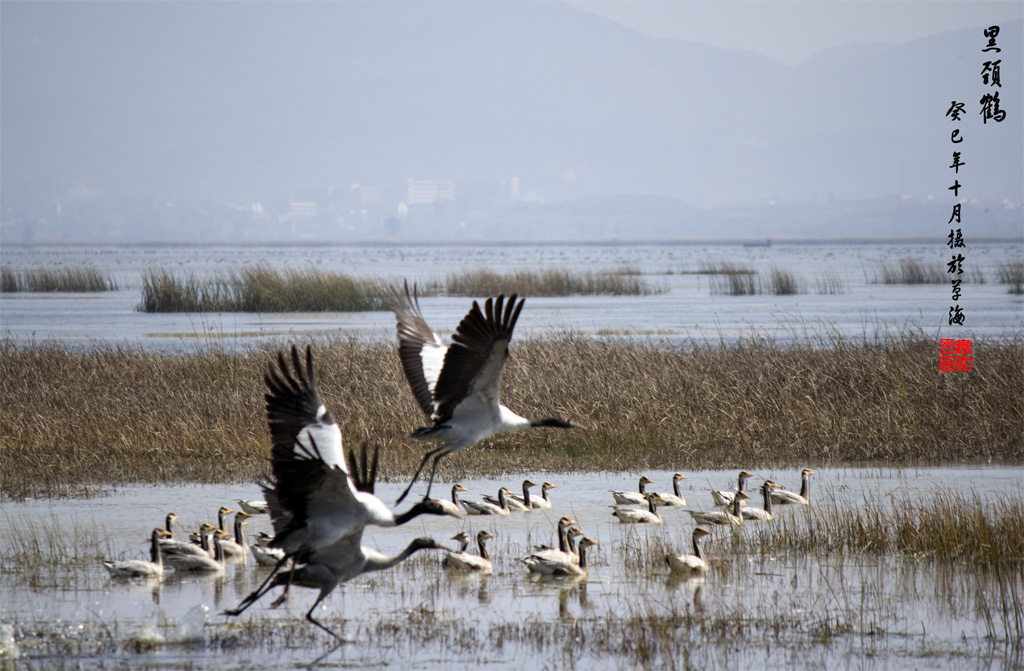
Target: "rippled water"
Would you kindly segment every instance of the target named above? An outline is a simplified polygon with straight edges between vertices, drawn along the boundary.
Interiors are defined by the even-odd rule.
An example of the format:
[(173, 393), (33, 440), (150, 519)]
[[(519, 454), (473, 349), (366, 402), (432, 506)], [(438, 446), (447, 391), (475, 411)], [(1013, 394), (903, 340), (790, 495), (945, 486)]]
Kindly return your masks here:
[[(3, 265), (15, 270), (92, 267), (115, 278), (124, 289), (102, 294), (4, 294), (1, 302), (0, 332), (21, 342), (130, 343), (172, 351), (189, 350), (213, 341), (228, 348), (271, 338), (307, 337), (313, 334), (389, 338), (394, 334), (391, 313), (267, 313), (145, 314), (134, 310), (141, 301), (140, 275), (157, 267), (183, 273), (223, 273), (260, 263), (279, 268), (309, 268), (383, 280), (441, 281), (446, 275), (484, 268), (500, 272), (551, 269), (582, 271), (636, 269), (660, 293), (638, 297), (579, 296), (563, 298), (530, 298), (516, 329), (521, 334), (541, 334), (568, 331), (594, 336), (628, 336), (679, 342), (726, 342), (754, 333), (784, 342), (833, 333), (853, 339), (918, 330), (937, 337), (1003, 337), (1024, 332), (1024, 297), (1011, 295), (995, 279), (998, 265), (1024, 256), (1021, 244), (972, 245), (966, 268), (986, 276), (986, 284), (965, 284), (961, 305), (967, 317), (966, 327), (949, 331), (949, 286), (871, 284), (882, 260), (897, 264), (901, 258), (913, 258), (942, 266), (950, 251), (939, 242), (935, 245), (778, 245), (751, 248), (734, 245), (597, 245), (386, 247), (9, 247), (2, 250)], [(711, 293), (711, 277), (694, 272), (722, 262), (748, 266), (760, 273), (777, 267), (795, 274), (806, 286), (807, 292), (788, 296), (726, 296)], [(467, 299), (439, 297), (423, 300), (424, 312), (435, 329), (452, 329), (467, 309)], [(841, 294), (819, 294), (815, 286), (827, 275), (834, 276), (844, 288)]]
[[(635, 489), (639, 473), (531, 474), (532, 480), (554, 482), (553, 509), (496, 518), (421, 518), (400, 529), (370, 529), (363, 543), (391, 553), (422, 534), (444, 541), (460, 530), (488, 529), (498, 536), (489, 544), (496, 567), (492, 577), (453, 576), (440, 568), (441, 553), (427, 553), (393, 571), (357, 578), (328, 597), (317, 617), (354, 642), (328, 654), (324, 664), (403, 668), (634, 668), (706, 668), (784, 664), (802, 668), (965, 668), (1013, 668), (1020, 663), (1020, 624), (1008, 624), (999, 604), (1024, 594), (1024, 576), (998, 577), (955, 563), (881, 555), (826, 555), (752, 550), (728, 531), (716, 531), (708, 546), (713, 568), (705, 582), (678, 582), (660, 564), (660, 547), (686, 551), (693, 525), (684, 509), (664, 510), (662, 526), (620, 525), (611, 515), (611, 489)], [(187, 529), (213, 518), (217, 507), (259, 495), (256, 486), (132, 486), (87, 499), (6, 503), (0, 516), (0, 596), (4, 624), (14, 627), (24, 668), (189, 668), (274, 669), (313, 661), (330, 650), (328, 637), (301, 619), (316, 597), (312, 590), (297, 589), (284, 607), (271, 611), (268, 597), (236, 621), (217, 613), (238, 603), (267, 573), (251, 564), (231, 566), (223, 578), (169, 577), (161, 585), (110, 580), (94, 554), (123, 559), (145, 556), (147, 533), (173, 510)], [(870, 501), (927, 500), (943, 491), (977, 494), (986, 500), (1022, 495), (1022, 468), (820, 469), (812, 479), (812, 507), (776, 511), (794, 523), (832, 502), (859, 507)], [(589, 578), (576, 584), (531, 581), (519, 560), (533, 544), (553, 542), (556, 520), (563, 514), (574, 516), (588, 536), (598, 541)], [(709, 508), (708, 488), (734, 488), (735, 472), (690, 472), (681, 489), (691, 509)], [(463, 480), (471, 500), (515, 481)], [(770, 477), (789, 489), (800, 486), (797, 471), (759, 471), (754, 481)], [(671, 472), (651, 472), (653, 489), (668, 490)], [(380, 497), (391, 502), (401, 483), (379, 485)], [(248, 529), (253, 534), (270, 528), (266, 517), (256, 517)], [(150, 649), (145, 643), (153, 633), (167, 642)], [(41, 557), (29, 562), (23, 553), (33, 546)], [(434, 495), (451, 490), (440, 482)], [(753, 526), (734, 533), (753, 535)]]

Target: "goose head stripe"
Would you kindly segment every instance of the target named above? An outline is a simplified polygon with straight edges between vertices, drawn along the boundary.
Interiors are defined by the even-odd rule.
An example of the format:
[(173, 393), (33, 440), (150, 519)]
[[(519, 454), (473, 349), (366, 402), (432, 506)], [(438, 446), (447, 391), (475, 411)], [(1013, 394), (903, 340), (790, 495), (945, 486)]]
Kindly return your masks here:
[(481, 440), (497, 434), (538, 427), (572, 428), (576, 425), (561, 417), (531, 420), (519, 415), (500, 403), (500, 384), (502, 371), (509, 355), (508, 345), (525, 301), (512, 294), (507, 300), (504, 295), (485, 299), (482, 310), (477, 300), (455, 330), (451, 346), (446, 346), (425, 322), (420, 309), (416, 289), (405, 282), (404, 293), (393, 288), (393, 310), (396, 316), (400, 360), (414, 396), (433, 426), (415, 430), (409, 438), (440, 441), (441, 445), (426, 452), (407, 487), (397, 501), (402, 501), (418, 478), (427, 462), (434, 459), (425, 498), (429, 497), (438, 461), (446, 455), (467, 448)]

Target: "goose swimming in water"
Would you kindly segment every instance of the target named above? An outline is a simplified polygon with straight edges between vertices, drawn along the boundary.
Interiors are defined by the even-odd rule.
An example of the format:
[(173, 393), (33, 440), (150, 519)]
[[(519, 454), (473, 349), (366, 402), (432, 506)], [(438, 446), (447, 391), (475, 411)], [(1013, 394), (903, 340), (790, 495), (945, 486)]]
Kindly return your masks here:
[(589, 567), (587, 563), (586, 552), (588, 548), (598, 544), (597, 542), (585, 536), (579, 543), (578, 554), (574, 559), (567, 558), (541, 557), (537, 555), (532, 555), (523, 560), (530, 572), (555, 577), (582, 577), (588, 574)]
[(742, 491), (736, 493), (730, 509), (710, 511), (690, 511), (691, 515), (697, 524), (720, 525), (742, 526), (743, 522), (743, 518), (740, 513), (740, 508), (744, 501), (749, 499), (749, 495)]
[[(164, 566), (159, 546), (160, 539), (170, 536), (169, 532), (164, 529), (154, 528), (151, 534), (150, 549), (150, 560), (103, 561), (104, 568), (110, 573), (111, 577), (122, 578), (148, 578), (163, 579)], [(171, 520), (168, 516), (168, 525)]]
[(660, 514), (656, 509), (664, 500), (660, 493), (652, 492), (645, 495), (648, 505), (648, 510), (620, 507), (614, 507), (613, 516), (617, 517), (620, 523), (642, 523), (659, 524), (663, 521)]
[(169, 537), (160, 539), (159, 545), (162, 554), (166, 559), (172, 555), (191, 555), (204, 556), (212, 558), (214, 554), (214, 550), (209, 542), (209, 536), (217, 527), (207, 523), (202, 523), (198, 533), (194, 534), (199, 541), (198, 545), (190, 541), (179, 541)]
[(816, 474), (813, 470), (806, 468), (801, 471), (801, 488), (799, 494), (787, 490), (779, 489), (773, 490), (771, 494), (774, 503), (780, 505), (809, 505), (810, 499), (810, 491), (809, 476)]
[(439, 441), (441, 445), (426, 451), (410, 482), (396, 502), (401, 502), (417, 480), (427, 462), (433, 461), (426, 494), (428, 498), (438, 463), (446, 455), (465, 449), (488, 437), (504, 433), (542, 427), (565, 428), (584, 428), (561, 417), (529, 419), (519, 415), (500, 403), (500, 384), (502, 372), (509, 355), (508, 346), (525, 300), (513, 295), (506, 301), (504, 295), (486, 299), (482, 311), (476, 300), (456, 329), (450, 346), (446, 346), (423, 318), (416, 293), (406, 283), (404, 293), (393, 290), (393, 308), (396, 318), (401, 364), (416, 400), (432, 424), (412, 433), (410, 438)]
[(248, 518), (253, 517), (248, 513), (240, 511), (235, 514), (234, 527), (234, 534), (233, 538), (225, 539), (221, 543), (225, 561), (231, 563), (245, 562), (249, 552), (248, 544), (244, 533), (242, 527), (248, 524)]
[(761, 491), (763, 499), (763, 509), (745, 507), (740, 510), (742, 516), (745, 520), (764, 521), (772, 521), (774, 517), (773, 513), (771, 491), (776, 488), (779, 488), (777, 484), (770, 480), (766, 480), (762, 486)]
[(462, 510), (458, 496), (458, 492), (465, 492), (469, 490), (460, 484), (456, 484), (452, 486), (451, 495), (451, 501), (443, 500), (437, 500), (437, 503), (444, 509), (447, 514), (457, 517), (461, 516)]
[[(446, 555), (442, 563), (445, 568), (462, 571), (468, 571), (486, 575), (492, 573), (493, 565), (485, 545), (486, 541), (495, 537), (495, 535), (485, 530), (481, 530), (477, 535), (478, 555), (472, 555), (464, 549), (468, 546), (468, 535), (466, 538), (467, 544), (463, 545), (463, 549), (457, 552), (451, 552)], [(454, 539), (462, 540), (457, 534)]]
[(727, 507), (731, 505), (736, 492), (745, 491), (745, 482), (754, 475), (746, 470), (741, 470), (738, 476), (737, 483), (737, 488), (735, 492), (724, 490), (711, 490), (711, 494), (715, 506), (720, 507)]
[(210, 527), (214, 548), (214, 558), (207, 555), (179, 554), (167, 554), (164, 558), (166, 563), (173, 567), (178, 572), (185, 572), (209, 574), (222, 574), (225, 569), (225, 563), (222, 542), (229, 535), (219, 529)]
[(479, 502), (464, 500), (459, 501), (465, 509), (467, 514), (474, 515), (492, 515), (505, 516), (509, 515), (510, 510), (507, 504), (507, 494), (512, 493), (507, 488), (501, 487), (498, 492), (498, 504), (493, 503), (488, 500), (484, 500)]
[(704, 528), (699, 526), (694, 529), (692, 536), (693, 554), (676, 555), (666, 554), (665, 561), (674, 575), (686, 577), (707, 575), (709, 568), (700, 541), (703, 537), (708, 536), (711, 532)]
[(565, 549), (541, 548), (522, 560), (531, 572), (544, 572), (543, 567), (538, 568), (537, 561), (542, 560), (557, 563), (576, 563), (580, 560), (575, 540), (579, 536), (583, 536), (584, 532), (577, 527), (569, 527), (565, 533)]
[[(505, 500), (506, 505), (510, 511), (528, 511), (532, 509), (532, 499), (529, 493), (530, 488), (537, 484), (528, 479), (523, 481), (523, 496), (518, 496), (510, 492), (506, 495)], [(497, 505), (501, 505), (496, 497), (486, 495), (482, 498), (488, 502)]]
[[(529, 494), (530, 509), (551, 509), (552, 505), (548, 495), (549, 490), (557, 487), (549, 482), (544, 482), (541, 486), (542, 495), (540, 496)], [(513, 494), (509, 498), (517, 500), (519, 502), (523, 502), (518, 495)], [(525, 490), (523, 500), (527, 496)]]
[(686, 499), (681, 495), (679, 483), (682, 479), (686, 479), (686, 476), (680, 473), (675, 473), (672, 478), (673, 494), (661, 494), (663, 502), (658, 505), (670, 507), (682, 507), (686, 506)]
[(617, 504), (622, 505), (626, 505), (643, 504), (647, 503), (645, 488), (647, 484), (653, 484), (653, 480), (644, 475), (639, 480), (638, 492), (622, 491), (612, 491), (613, 497)]
[(258, 500), (236, 500), (236, 502), (242, 511), (252, 516), (263, 514), (268, 514), (268, 510), (266, 501)]

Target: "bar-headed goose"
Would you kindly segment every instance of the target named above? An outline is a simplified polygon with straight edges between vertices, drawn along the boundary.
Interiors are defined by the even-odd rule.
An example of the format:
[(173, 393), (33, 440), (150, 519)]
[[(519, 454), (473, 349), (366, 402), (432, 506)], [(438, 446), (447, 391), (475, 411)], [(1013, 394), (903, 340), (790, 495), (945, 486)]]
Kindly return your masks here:
[(773, 490), (771, 494), (774, 503), (780, 505), (809, 505), (810, 499), (810, 490), (809, 477), (816, 473), (808, 468), (804, 468), (801, 473), (801, 488), (799, 494), (787, 490), (779, 489)]
[(612, 491), (613, 498), (618, 505), (628, 505), (643, 504), (647, 503), (645, 489), (646, 485), (654, 483), (651, 479), (646, 476), (641, 476), (639, 480), (638, 492), (624, 491)]
[(665, 560), (671, 571), (674, 575), (687, 577), (707, 575), (709, 568), (700, 541), (703, 537), (708, 536), (711, 532), (704, 528), (698, 526), (693, 530), (692, 537), (693, 554), (685, 554), (681, 555), (667, 554)]

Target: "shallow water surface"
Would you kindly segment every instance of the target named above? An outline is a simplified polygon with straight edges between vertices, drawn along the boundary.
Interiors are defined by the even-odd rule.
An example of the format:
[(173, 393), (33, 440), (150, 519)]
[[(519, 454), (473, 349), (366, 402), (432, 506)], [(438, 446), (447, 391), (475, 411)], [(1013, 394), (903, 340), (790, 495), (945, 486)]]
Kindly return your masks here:
[[(218, 613), (235, 605), (268, 574), (251, 563), (230, 566), (222, 578), (182, 577), (169, 572), (162, 584), (111, 580), (98, 558), (142, 558), (148, 533), (170, 510), (180, 514), (183, 531), (214, 520), (217, 507), (259, 496), (256, 486), (196, 485), (121, 488), (96, 498), (5, 503), (0, 518), (0, 599), (3, 624), (14, 634), (22, 668), (160, 668), (271, 669), (310, 663), (326, 653), (324, 665), (432, 669), (457, 668), (727, 668), (783, 664), (800, 668), (969, 668), (1019, 668), (1021, 625), (1006, 602), (1024, 595), (1022, 575), (998, 576), (957, 563), (889, 555), (800, 553), (759, 548), (754, 524), (737, 531), (716, 530), (706, 546), (713, 567), (707, 579), (683, 582), (670, 577), (663, 563), (663, 551), (687, 552), (693, 524), (686, 510), (710, 508), (709, 488), (734, 489), (735, 472), (707, 471), (689, 474), (681, 485), (687, 508), (662, 510), (663, 525), (623, 525), (611, 517), (611, 489), (636, 489), (639, 473), (529, 474), (535, 482), (552, 481), (553, 509), (493, 518), (420, 518), (400, 529), (369, 529), (362, 542), (386, 552), (397, 551), (415, 536), (428, 535), (448, 545), (456, 531), (488, 529), (498, 536), (489, 545), (496, 569), (490, 577), (452, 575), (440, 568), (441, 552), (424, 552), (392, 571), (363, 576), (337, 589), (315, 616), (352, 642), (331, 652), (330, 637), (301, 619), (316, 598), (313, 590), (297, 589), (281, 609), (268, 607), (277, 590), (237, 620)], [(991, 500), (1022, 495), (1022, 469), (994, 467), (915, 469), (815, 469), (811, 507), (776, 509), (777, 524), (796, 525), (831, 506), (864, 506), (867, 502), (925, 500), (950, 491)], [(555, 542), (554, 527), (560, 515), (572, 515), (595, 541), (589, 578), (573, 583), (531, 580), (520, 560), (534, 544)], [(469, 500), (517, 483), (517, 479), (464, 479)], [(797, 471), (758, 471), (750, 487), (769, 477), (791, 490), (800, 487)], [(672, 473), (651, 471), (652, 490), (668, 491)], [(391, 482), (378, 486), (380, 498), (392, 502), (403, 485)], [(247, 528), (251, 535), (270, 528), (267, 517), (255, 517)], [(448, 494), (451, 483), (437, 483), (433, 495)]]
[[(1024, 298), (995, 281), (999, 266), (1021, 259), (1021, 244), (980, 244), (971, 246), (969, 269), (986, 277), (985, 284), (967, 280), (960, 303), (968, 321), (952, 335), (948, 324), (949, 284), (889, 285), (875, 283), (882, 261), (896, 267), (903, 258), (920, 259), (925, 266), (943, 266), (949, 250), (939, 241), (934, 245), (890, 243), (868, 244), (775, 244), (770, 247), (683, 244), (615, 245), (282, 246), (194, 247), (185, 246), (37, 247), (9, 246), (2, 251), (3, 265), (15, 271), (88, 267), (114, 279), (122, 289), (99, 294), (3, 294), (0, 327), (3, 335), (21, 343), (130, 344), (167, 351), (189, 351), (209, 346), (242, 347), (271, 339), (322, 336), (393, 339), (394, 319), (390, 312), (145, 314), (134, 309), (141, 301), (141, 279), (148, 270), (165, 269), (179, 275), (220, 276), (262, 263), (274, 268), (342, 273), (373, 280), (443, 283), (447, 276), (482, 269), (505, 273), (556, 269), (584, 273), (630, 269), (658, 292), (644, 296), (531, 297), (516, 327), (519, 335), (548, 335), (567, 331), (593, 337), (627, 337), (677, 343), (728, 343), (756, 334), (782, 343), (829, 340), (835, 335), (854, 340), (896, 336), (908, 330), (938, 337), (979, 338), (1019, 337), (1024, 328)], [(730, 296), (711, 289), (722, 278), (698, 272), (725, 263), (765, 274), (775, 267), (792, 274), (803, 290), (793, 295)], [(454, 328), (469, 306), (465, 297), (425, 298), (422, 303), (427, 322), (442, 333)], [(836, 294), (818, 287), (826, 280), (839, 286)]]

